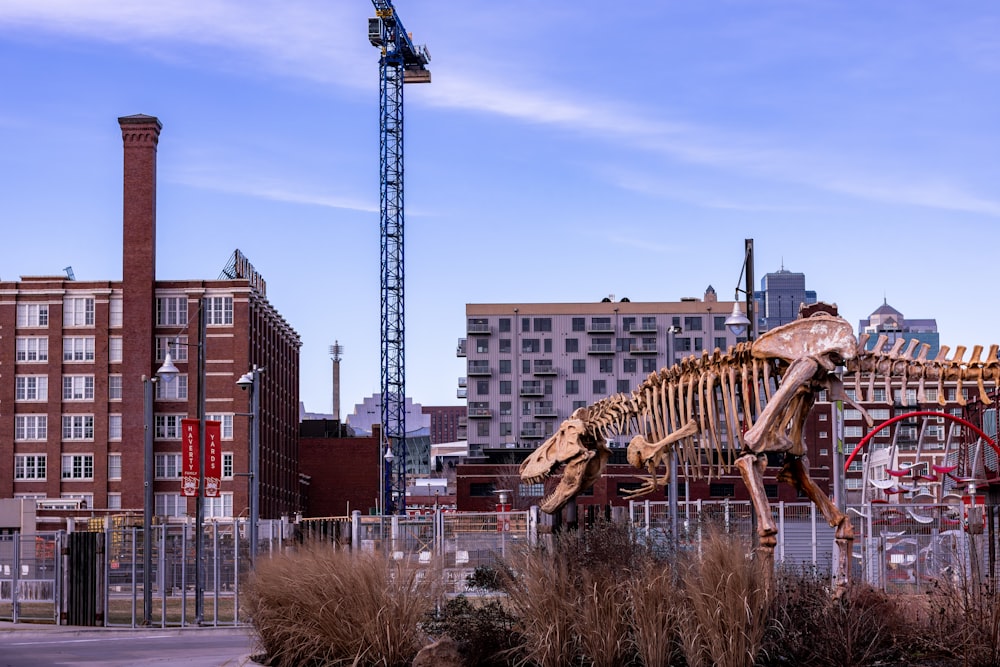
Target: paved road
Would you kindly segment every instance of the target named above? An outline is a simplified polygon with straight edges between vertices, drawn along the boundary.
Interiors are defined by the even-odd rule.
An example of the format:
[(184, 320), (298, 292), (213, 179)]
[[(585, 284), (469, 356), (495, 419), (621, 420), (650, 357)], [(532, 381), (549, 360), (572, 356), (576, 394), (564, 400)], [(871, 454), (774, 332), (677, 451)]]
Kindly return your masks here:
[(189, 667), (241, 667), (255, 664), (249, 658), (254, 648), (245, 629), (194, 628), (153, 630), (145, 629), (132, 630), (63, 628), (52, 626), (29, 626), (0, 623), (0, 667), (152, 667), (180, 666)]

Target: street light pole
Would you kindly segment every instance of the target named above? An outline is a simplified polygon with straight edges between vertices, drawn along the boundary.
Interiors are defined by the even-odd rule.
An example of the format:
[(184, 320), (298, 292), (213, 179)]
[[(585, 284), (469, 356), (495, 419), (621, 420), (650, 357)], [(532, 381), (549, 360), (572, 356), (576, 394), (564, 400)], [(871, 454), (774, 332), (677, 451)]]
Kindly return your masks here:
[(143, 625), (148, 626), (152, 623), (152, 549), (151, 529), (155, 498), (153, 486), (154, 472), (154, 436), (153, 413), (154, 385), (158, 378), (142, 375), (144, 394), (144, 502), (143, 525)]
[(259, 502), (260, 470), (260, 378), (265, 369), (254, 364), (251, 370), (239, 378), (236, 384), (245, 390), (249, 389), (251, 393), (251, 402), (250, 465), (249, 532), (250, 547), (249, 551), (251, 568), (255, 567), (258, 544)]

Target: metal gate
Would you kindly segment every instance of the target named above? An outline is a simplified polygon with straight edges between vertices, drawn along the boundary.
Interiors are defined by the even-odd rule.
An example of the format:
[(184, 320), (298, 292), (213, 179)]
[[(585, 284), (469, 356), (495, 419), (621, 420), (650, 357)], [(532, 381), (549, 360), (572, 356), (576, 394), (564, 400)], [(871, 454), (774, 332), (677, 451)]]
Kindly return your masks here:
[(67, 558), (68, 584), (66, 614), (66, 623), (70, 625), (90, 626), (103, 625), (104, 618), (100, 580), (104, 568), (103, 557), (104, 533), (75, 532), (67, 535)]

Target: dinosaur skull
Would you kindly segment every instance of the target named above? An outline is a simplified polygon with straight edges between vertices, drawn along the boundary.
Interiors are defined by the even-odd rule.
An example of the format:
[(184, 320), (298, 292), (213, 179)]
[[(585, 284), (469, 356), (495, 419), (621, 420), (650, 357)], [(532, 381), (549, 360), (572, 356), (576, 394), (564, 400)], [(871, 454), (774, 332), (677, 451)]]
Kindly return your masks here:
[(564, 421), (557, 432), (530, 455), (520, 466), (520, 477), (526, 484), (541, 483), (563, 466), (562, 478), (555, 490), (540, 503), (540, 508), (547, 513), (552, 514), (562, 509), (568, 501), (591, 486), (600, 475), (611, 453), (602, 439), (589, 436), (582, 420), (570, 418)]

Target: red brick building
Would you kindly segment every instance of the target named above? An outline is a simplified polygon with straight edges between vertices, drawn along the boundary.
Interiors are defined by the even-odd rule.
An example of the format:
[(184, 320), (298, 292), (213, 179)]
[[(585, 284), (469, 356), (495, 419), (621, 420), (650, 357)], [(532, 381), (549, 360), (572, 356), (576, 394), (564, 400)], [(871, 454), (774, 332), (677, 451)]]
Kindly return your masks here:
[(309, 518), (339, 516), (347, 516), (356, 509), (366, 515), (380, 503), (380, 450), (378, 425), (373, 436), (355, 437), (342, 437), (343, 431), (336, 420), (305, 420), (300, 424), (299, 463), (301, 472), (309, 478), (302, 515)]
[(453, 406), (422, 406), (422, 413), (430, 416), (430, 438), (431, 444), (435, 444), (455, 442), (459, 440), (459, 427), (465, 423), (467, 411), (467, 406), (463, 405)]
[(235, 381), (254, 365), (265, 368), (260, 385), (261, 408), (260, 517), (273, 518), (298, 511), (302, 507), (298, 467), (298, 390), (300, 337), (266, 299), (266, 284), (238, 250), (226, 268), (227, 280), (156, 281), (156, 155), (161, 124), (155, 117), (140, 115), (119, 118), (124, 147), (123, 268), (121, 281), (77, 281), (67, 276), (38, 276), (0, 283), (0, 497), (77, 498), (96, 510), (141, 509), (143, 504), (144, 378), (154, 377), (168, 350), (181, 373), (173, 382), (156, 381), (153, 422), (155, 461), (155, 514), (163, 516), (194, 516), (196, 501), (180, 496), (181, 419), (198, 416), (198, 331), (205, 318), (205, 413), (222, 423), (222, 495), (206, 500), (206, 517), (240, 515), (248, 506), (250, 399)]

